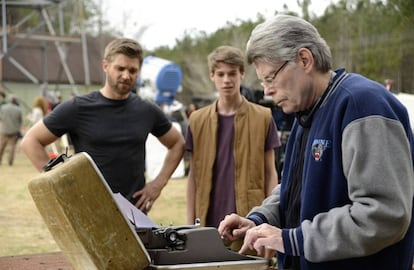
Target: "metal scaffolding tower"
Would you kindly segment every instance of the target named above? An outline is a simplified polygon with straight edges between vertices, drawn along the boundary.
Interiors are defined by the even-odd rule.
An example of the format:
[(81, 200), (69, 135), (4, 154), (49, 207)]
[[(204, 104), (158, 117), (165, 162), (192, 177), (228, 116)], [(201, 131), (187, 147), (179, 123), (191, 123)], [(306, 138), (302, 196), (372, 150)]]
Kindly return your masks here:
[[(8, 61), (22, 73), (31, 81), (36, 84), (40, 84), (40, 80), (35, 76), (23, 65), (10, 55), (10, 51), (19, 46), (20, 42), (25, 39), (35, 40), (45, 42), (53, 42), (59, 55), (59, 59), (69, 83), (72, 87), (74, 92), (77, 93), (76, 85), (71, 72), (67, 63), (66, 44), (75, 42), (81, 43), (83, 64), (85, 76), (85, 85), (90, 87), (90, 78), (87, 47), (86, 42), (86, 36), (84, 28), (84, 13), (83, 0), (19, 0), (13, 1), (1, 0), (1, 33), (2, 45), (0, 57), (0, 82), (2, 82), (2, 61)], [(74, 9), (71, 18), (71, 25), (77, 25), (78, 33), (69, 35), (64, 34), (64, 18), (63, 13), (64, 9), (70, 7)], [(17, 22), (7, 22), (7, 12), (12, 9), (24, 9), (29, 10), (28, 14)], [(47, 55), (43, 52), (42, 57), (42, 83), (47, 85), (48, 80), (46, 64)], [(25, 28), (29, 19), (32, 22), (29, 27)], [(8, 37), (13, 37), (13, 42), (8, 41)], [(37, 21), (35, 26), (33, 26), (33, 20)]]

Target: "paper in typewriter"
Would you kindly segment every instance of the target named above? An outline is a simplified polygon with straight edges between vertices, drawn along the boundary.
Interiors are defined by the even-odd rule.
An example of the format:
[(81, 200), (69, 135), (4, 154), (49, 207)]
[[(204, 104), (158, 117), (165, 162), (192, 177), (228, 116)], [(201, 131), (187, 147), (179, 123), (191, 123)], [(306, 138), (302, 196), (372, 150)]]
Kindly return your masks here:
[(146, 228), (158, 228), (159, 226), (150, 219), (150, 218), (137, 208), (131, 203), (123, 196), (119, 193), (114, 193), (114, 197), (122, 211), (135, 226), (135, 227)]

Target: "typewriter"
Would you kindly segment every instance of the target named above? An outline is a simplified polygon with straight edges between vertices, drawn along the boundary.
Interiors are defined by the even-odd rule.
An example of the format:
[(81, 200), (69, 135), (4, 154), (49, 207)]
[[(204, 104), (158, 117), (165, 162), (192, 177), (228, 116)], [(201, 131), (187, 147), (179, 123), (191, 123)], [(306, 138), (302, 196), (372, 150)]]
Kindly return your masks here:
[(169, 226), (171, 227), (149, 228), (136, 228), (136, 231), (150, 256), (153, 264), (158, 265), (169, 265), (195, 263), (205, 263), (229, 261), (253, 260), (252, 257), (242, 255), (227, 248), (223, 243), (216, 228), (210, 227), (188, 226)]
[(216, 228), (212, 227), (201, 227), (196, 220), (195, 225), (169, 226), (159, 226), (151, 220), (122, 196), (118, 193), (114, 195), (121, 209), (126, 215), (134, 227), (137, 234), (151, 258), (151, 263), (155, 265), (169, 265), (195, 263), (206, 263), (228, 261), (234, 261), (253, 260), (253, 257), (242, 255), (234, 251), (227, 248), (224, 244)]

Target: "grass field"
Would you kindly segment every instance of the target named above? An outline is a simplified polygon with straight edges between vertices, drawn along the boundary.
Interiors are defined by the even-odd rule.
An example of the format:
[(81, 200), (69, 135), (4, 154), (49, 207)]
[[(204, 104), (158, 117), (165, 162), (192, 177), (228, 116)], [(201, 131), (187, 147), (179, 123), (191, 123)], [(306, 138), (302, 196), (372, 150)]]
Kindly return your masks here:
[[(59, 249), (44, 223), (32, 199), (27, 187), (31, 179), (38, 173), (31, 164), (31, 163), (19, 149), (16, 154), (15, 164), (11, 166), (6, 165), (6, 156), (3, 157), (3, 163), (0, 167), (0, 256), (18, 255), (40, 253), (58, 251)], [(185, 195), (186, 183), (186, 179), (172, 179), (164, 189), (160, 197), (155, 203), (149, 215), (152, 220), (159, 224), (166, 226), (171, 224), (176, 225), (180, 225), (185, 224), (186, 216)]]
[[(65, 100), (69, 99), (75, 88), (76, 90), (75, 94), (82, 94), (87, 93), (88, 90), (83, 86), (79, 86), (73, 87), (69, 85), (62, 85), (48, 84), (47, 86), (43, 85), (39, 85), (27, 83), (7, 82), (3, 82), (2, 89), (7, 95), (13, 95), (18, 99), (24, 116), (31, 112), (34, 99), (38, 96), (47, 93), (52, 96), (60, 95), (64, 101)], [(89, 90), (94, 90), (99, 89), (100, 86), (91, 86)], [(25, 124), (29, 124), (28, 120), (24, 117)]]

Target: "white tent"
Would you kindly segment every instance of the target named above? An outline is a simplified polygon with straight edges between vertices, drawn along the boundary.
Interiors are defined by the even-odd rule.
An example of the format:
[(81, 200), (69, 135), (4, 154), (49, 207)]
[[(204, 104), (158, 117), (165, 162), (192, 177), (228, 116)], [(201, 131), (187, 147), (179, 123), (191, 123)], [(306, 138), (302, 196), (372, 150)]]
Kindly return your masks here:
[(414, 95), (405, 93), (397, 93), (399, 94), (394, 94), (407, 109), (409, 114), (410, 122), (412, 129), (414, 129)]
[[(149, 134), (146, 143), (146, 172), (147, 180), (153, 180), (158, 174), (162, 166), (162, 164), (167, 153), (166, 147), (161, 144), (155, 136)], [(182, 159), (172, 176), (172, 178), (183, 178), (185, 175), (185, 169), (184, 160)], [(177, 122), (173, 122), (173, 126), (178, 129), (179, 132), (181, 132), (181, 127)]]

